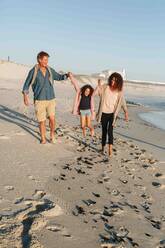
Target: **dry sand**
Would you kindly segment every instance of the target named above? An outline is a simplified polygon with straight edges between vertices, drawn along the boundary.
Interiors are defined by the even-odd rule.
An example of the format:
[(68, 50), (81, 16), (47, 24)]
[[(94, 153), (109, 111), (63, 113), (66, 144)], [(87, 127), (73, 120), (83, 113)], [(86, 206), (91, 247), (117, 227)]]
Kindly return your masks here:
[(127, 248), (132, 247), (148, 248), (165, 247), (165, 205), (164, 201), (165, 193), (165, 132), (152, 126), (139, 119), (137, 113), (150, 110), (142, 106), (129, 106), (130, 119), (128, 123), (123, 122), (123, 116), (119, 119), (115, 131), (114, 157), (107, 161), (107, 157), (100, 154), (100, 127), (95, 123), (96, 133), (93, 144), (88, 136), (86, 144), (82, 143), (81, 131), (79, 127), (79, 119), (72, 116), (71, 111), (74, 94), (72, 87), (69, 82), (57, 83), (55, 85), (57, 100), (57, 132), (58, 140), (56, 145), (49, 144), (43, 145), (39, 144), (38, 126), (34, 116), (32, 101), (29, 109), (24, 108), (20, 89), (22, 80), (17, 81), (6, 78), (0, 79), (0, 169), (0, 247), (5, 248), (21, 247), (44, 248), (75, 248), (123, 247)]

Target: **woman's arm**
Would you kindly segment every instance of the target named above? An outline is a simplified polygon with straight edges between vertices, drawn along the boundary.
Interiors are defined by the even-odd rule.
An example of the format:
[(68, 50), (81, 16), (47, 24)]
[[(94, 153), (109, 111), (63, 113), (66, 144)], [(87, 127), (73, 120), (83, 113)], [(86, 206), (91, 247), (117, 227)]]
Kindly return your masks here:
[(94, 96), (99, 95), (99, 86), (97, 86), (94, 91), (92, 95)]
[(102, 92), (102, 86), (100, 82), (98, 82), (98, 84), (93, 93), (93, 96), (97, 96), (95, 95), (101, 96)]
[(124, 95), (122, 97), (122, 101), (121, 106), (125, 114), (125, 120), (128, 121), (128, 110), (126, 102)]

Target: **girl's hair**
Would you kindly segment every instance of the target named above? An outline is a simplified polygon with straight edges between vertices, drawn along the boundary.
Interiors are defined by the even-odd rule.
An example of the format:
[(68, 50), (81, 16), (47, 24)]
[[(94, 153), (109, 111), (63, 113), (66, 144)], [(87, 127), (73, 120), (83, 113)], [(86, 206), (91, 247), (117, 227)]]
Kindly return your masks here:
[(94, 91), (93, 87), (91, 85), (87, 84), (85, 85), (81, 88), (81, 95), (84, 95), (87, 88), (88, 89), (89, 88), (90, 89), (90, 93), (89, 96), (93, 96), (92, 95)]
[(108, 79), (108, 83), (111, 88), (112, 84), (112, 81), (114, 78), (116, 83), (114, 89), (118, 89), (116, 90), (121, 91), (123, 87), (123, 77), (121, 76), (122, 75), (116, 72), (115, 72), (111, 74)]

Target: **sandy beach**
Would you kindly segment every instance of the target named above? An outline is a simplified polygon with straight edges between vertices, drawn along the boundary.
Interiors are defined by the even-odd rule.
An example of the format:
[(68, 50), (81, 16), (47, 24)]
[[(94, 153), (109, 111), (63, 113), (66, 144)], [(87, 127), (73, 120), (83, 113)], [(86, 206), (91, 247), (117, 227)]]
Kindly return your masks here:
[[(56, 144), (39, 145), (38, 125), (34, 115), (33, 101), (32, 97), (29, 109), (25, 108), (22, 101), (21, 89), (29, 67), (5, 62), (0, 67), (0, 181), (0, 247), (5, 248), (74, 248), (95, 248), (99, 247), (110, 248), (114, 247), (132, 248), (165, 248), (165, 242), (165, 132), (139, 118), (139, 113), (148, 112), (153, 109), (144, 106), (129, 104), (129, 123), (125, 122), (121, 113), (114, 132), (115, 136), (114, 154), (110, 161), (104, 156), (100, 154), (100, 141), (101, 129), (95, 121), (95, 131), (94, 144), (88, 134), (87, 143), (82, 143), (82, 136), (79, 124), (79, 118), (74, 117), (71, 113), (72, 106), (75, 93), (69, 81), (61, 82), (55, 82), (55, 91), (57, 99), (57, 107), (56, 111), (57, 123), (56, 135), (58, 139)], [(153, 88), (145, 90), (128, 84), (125, 88), (126, 95), (143, 94), (144, 95), (153, 94)], [(164, 90), (155, 88), (155, 94), (164, 94)], [(47, 137), (49, 140), (49, 128), (47, 127)], [(80, 82), (83, 83), (82, 77), (78, 77)], [(97, 79), (92, 79), (93, 86)]]

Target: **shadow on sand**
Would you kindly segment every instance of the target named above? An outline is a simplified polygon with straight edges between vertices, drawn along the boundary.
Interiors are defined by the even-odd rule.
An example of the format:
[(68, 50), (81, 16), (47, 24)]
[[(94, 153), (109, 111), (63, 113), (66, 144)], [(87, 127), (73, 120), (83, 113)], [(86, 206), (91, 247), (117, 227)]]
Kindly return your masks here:
[[(31, 118), (30, 118), (25, 115), (7, 107), (3, 105), (0, 105), (0, 119), (10, 123), (14, 124), (18, 126), (31, 135), (35, 138), (40, 141), (40, 135), (38, 129), (38, 122), (35, 120)], [(115, 131), (114, 133), (115, 133), (123, 137), (124, 138), (133, 140), (140, 143), (149, 145), (162, 150), (165, 150), (165, 147), (143, 140), (127, 135), (125, 135), (119, 132)], [(72, 135), (68, 133), (66, 134), (78, 142), (88, 147), (97, 152), (99, 152), (99, 151), (95, 146), (91, 144), (87, 144), (77, 137)]]
[(38, 125), (37, 121), (36, 121), (31, 118), (29, 118), (25, 115), (18, 112), (3, 105), (0, 105), (0, 119), (7, 122), (14, 124), (18, 126), (38, 140), (40, 140), (39, 133), (37, 129), (38, 129)]

